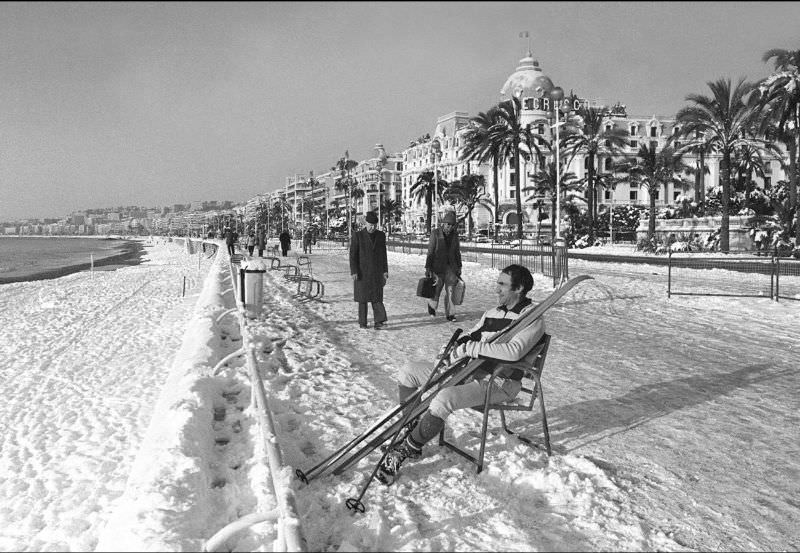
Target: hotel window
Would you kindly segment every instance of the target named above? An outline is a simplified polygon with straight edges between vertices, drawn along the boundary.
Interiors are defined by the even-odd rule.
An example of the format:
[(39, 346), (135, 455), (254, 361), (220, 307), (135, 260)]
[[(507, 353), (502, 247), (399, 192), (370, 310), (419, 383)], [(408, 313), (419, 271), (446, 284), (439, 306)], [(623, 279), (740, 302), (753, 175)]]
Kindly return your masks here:
[(516, 190), (515, 189), (511, 189), (510, 192), (510, 198), (513, 199), (515, 198), (515, 194)]
[(604, 169), (608, 171), (611, 170), (612, 162), (611, 158), (606, 158), (604, 164)]
[(636, 140), (631, 140), (630, 143), (630, 147), (633, 148), (637, 148), (638, 146), (638, 141)]
[(630, 202), (631, 201), (637, 201), (638, 197), (638, 191), (636, 190), (630, 190), (629, 195)]
[(545, 131), (544, 125), (543, 124), (539, 124), (537, 128), (537, 131), (539, 135), (544, 135)]
[(637, 127), (636, 125), (632, 125), (630, 128), (630, 135), (632, 135), (632, 136), (637, 134)]
[(656, 137), (657, 135), (657, 127), (654, 126), (650, 128), (650, 136), (652, 137)]
[(612, 199), (612, 191), (608, 189), (604, 191), (604, 199), (607, 200), (607, 201)]
[(673, 201), (677, 201), (679, 197), (680, 195), (681, 197), (681, 192), (679, 191), (674, 191), (674, 196)]
[(656, 190), (653, 192), (653, 196), (657, 202), (660, 198), (660, 190)]
[(605, 146), (609, 148), (611, 147), (611, 142), (610, 140), (606, 140), (605, 142)]
[(606, 125), (605, 130), (606, 132), (610, 132), (612, 130), (612, 126), (610, 125)]
[(656, 150), (658, 145), (657, 141), (650, 141), (649, 143), (651, 148), (655, 150), (655, 148)]
[(764, 182), (764, 188), (769, 189), (771, 186), (771, 177), (767, 176), (765, 176), (763, 180)]

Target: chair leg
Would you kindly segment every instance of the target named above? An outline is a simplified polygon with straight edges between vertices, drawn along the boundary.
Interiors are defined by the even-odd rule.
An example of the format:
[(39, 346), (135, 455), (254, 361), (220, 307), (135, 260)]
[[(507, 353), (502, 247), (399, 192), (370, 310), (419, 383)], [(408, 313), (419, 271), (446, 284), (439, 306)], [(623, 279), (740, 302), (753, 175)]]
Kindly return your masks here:
[(545, 445), (548, 456), (552, 455), (551, 449), (549, 431), (542, 389), (541, 385), (537, 381), (538, 396), (540, 407)]

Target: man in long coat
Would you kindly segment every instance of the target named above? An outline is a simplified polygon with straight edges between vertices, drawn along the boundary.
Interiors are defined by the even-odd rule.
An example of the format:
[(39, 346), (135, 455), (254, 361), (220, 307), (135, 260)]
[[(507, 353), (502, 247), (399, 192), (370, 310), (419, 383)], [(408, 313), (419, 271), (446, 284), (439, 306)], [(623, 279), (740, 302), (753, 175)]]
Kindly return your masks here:
[(352, 235), (349, 257), (351, 277), (354, 283), (354, 301), (358, 303), (358, 320), (361, 328), (367, 328), (367, 303), (371, 303), (372, 307), (375, 330), (380, 330), (385, 326), (387, 319), (385, 308), (383, 304), (383, 289), (388, 279), (388, 267), (386, 247), (386, 238), (383, 232), (376, 229), (378, 220), (375, 212), (367, 212), (366, 217), (366, 227)]
[(283, 257), (287, 257), (287, 253), (291, 248), (291, 236), (288, 231), (285, 230), (280, 233), (279, 238), (280, 243)]

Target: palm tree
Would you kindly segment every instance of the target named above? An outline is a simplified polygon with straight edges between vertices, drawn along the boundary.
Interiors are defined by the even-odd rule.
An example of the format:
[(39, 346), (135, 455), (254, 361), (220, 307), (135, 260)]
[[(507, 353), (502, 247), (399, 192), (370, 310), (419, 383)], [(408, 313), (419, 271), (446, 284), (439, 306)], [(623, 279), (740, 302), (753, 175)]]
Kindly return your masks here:
[(649, 207), (648, 240), (652, 240), (655, 234), (656, 218), (656, 199), (663, 187), (666, 198), (666, 186), (671, 183), (681, 186), (686, 184), (681, 176), (689, 167), (683, 163), (681, 154), (675, 152), (674, 148), (670, 145), (665, 146), (662, 150), (658, 151), (655, 144), (651, 143), (646, 145), (641, 145), (637, 153), (637, 157), (621, 167), (622, 171), (629, 174), (631, 183), (645, 188), (648, 192), (649, 198)]
[[(789, 210), (798, 210), (798, 186), (800, 179), (800, 169), (797, 164), (800, 157), (800, 50), (771, 49), (764, 54), (761, 61), (766, 62), (774, 59), (774, 73), (762, 81), (758, 86), (761, 93), (760, 105), (764, 108), (777, 131), (785, 137), (790, 160), (789, 177)], [(795, 246), (800, 246), (800, 217), (796, 217), (794, 230)]]
[(387, 198), (382, 202), (381, 209), (382, 215), (389, 224), (388, 227), (388, 234), (391, 234), (392, 226), (402, 215), (404, 210), (401, 202), (388, 198)]
[(765, 161), (763, 157), (764, 151), (751, 145), (744, 145), (734, 151), (734, 161), (733, 166), (736, 177), (736, 190), (744, 193), (744, 200), (743, 207), (748, 208), (749, 204), (751, 189), (753, 182), (752, 178), (754, 174), (763, 178), (765, 174), (764, 169)]
[[(712, 153), (712, 148), (710, 143), (705, 141), (699, 131), (694, 131), (693, 135), (688, 133), (683, 129), (678, 129), (680, 130), (668, 138), (667, 143), (671, 145), (676, 144), (675, 151), (683, 156), (687, 154), (693, 154), (696, 158), (696, 165), (687, 170), (688, 174), (694, 176), (695, 184), (695, 201), (701, 206), (705, 204), (705, 175), (711, 174), (705, 162), (707, 154)], [(677, 146), (677, 141), (687, 137), (690, 139), (687, 143)]]
[(462, 176), (459, 181), (455, 181), (448, 186), (443, 194), (444, 199), (450, 202), (454, 205), (460, 205), (465, 207), (467, 213), (466, 217), (467, 221), (468, 239), (471, 242), (473, 226), (472, 212), (477, 204), (484, 202), (492, 203), (485, 191), (485, 177), (481, 175), (468, 174)]
[(522, 192), (530, 192), (541, 197), (549, 197), (551, 205), (551, 214), (553, 222), (551, 226), (551, 242), (555, 242), (556, 234), (556, 225), (557, 201), (563, 202), (563, 198), (557, 199), (557, 190), (561, 189), (562, 197), (568, 190), (576, 190), (579, 185), (579, 181), (576, 175), (572, 172), (564, 172), (565, 163), (563, 163), (558, 175), (560, 178), (560, 188), (557, 183), (556, 166), (554, 159), (546, 161), (542, 155), (538, 169), (531, 178), (532, 185), (524, 188)]
[(522, 152), (520, 144), (527, 146), (530, 157), (539, 153), (538, 144), (543, 138), (531, 132), (530, 124), (522, 125), (520, 120), (522, 105), (520, 99), (515, 97), (498, 104), (496, 111), (496, 123), (490, 127), (488, 139), (499, 154), (502, 159), (511, 159), (514, 170), (514, 179), (517, 219), (517, 238), (521, 239), (523, 235), (523, 218), (521, 200), (520, 156)]
[(729, 79), (721, 78), (714, 82), (707, 83), (712, 93), (710, 97), (698, 94), (688, 94), (685, 99), (693, 104), (680, 109), (676, 117), (676, 123), (687, 136), (699, 132), (699, 139), (711, 149), (721, 155), (720, 174), (722, 189), (722, 219), (720, 229), (720, 251), (729, 252), (729, 232), (732, 156), (735, 148), (748, 144), (761, 145), (765, 144), (763, 140), (751, 138), (750, 132), (758, 116), (758, 111), (747, 105), (744, 98), (755, 89), (753, 83), (747, 83), (742, 77), (734, 87)]
[(344, 191), (347, 203), (348, 235), (348, 242), (351, 238), (352, 230), (350, 200), (355, 180), (351, 173), (359, 164), (355, 161), (349, 159), (349, 153), (346, 149), (345, 155), (337, 161), (335, 166), (331, 168), (332, 171), (340, 173), (338, 177), (335, 181), (335, 187), (337, 191)]
[(615, 156), (619, 154), (627, 143), (628, 131), (613, 127), (606, 129), (605, 123), (608, 119), (606, 112), (592, 107), (581, 107), (576, 116), (568, 123), (565, 141), (565, 146), (578, 154), (586, 155), (588, 168), (586, 196), (590, 236), (593, 240), (593, 222), (597, 214), (597, 200), (595, 176), (597, 158), (599, 154)]
[(441, 196), (441, 191), (447, 188), (448, 183), (440, 177), (435, 179), (433, 171), (424, 171), (418, 177), (416, 181), (409, 190), (411, 198), (419, 202), (425, 201), (426, 209), (426, 231), (429, 235), (431, 231), (431, 226), (433, 199), (437, 185)]
[(314, 190), (315, 186), (319, 186), (321, 184), (314, 176), (313, 171), (309, 171), (309, 177), (307, 181), (310, 187), (310, 193), (309, 197), (311, 201), (310, 200), (309, 213), (309, 221), (313, 222), (316, 209), (316, 201), (314, 198)]
[(490, 108), (486, 113), (482, 112), (471, 119), (469, 126), (463, 135), (464, 145), (460, 156), (462, 161), (475, 161), (479, 163), (491, 161), (493, 174), (493, 203), (494, 207), (493, 214), (494, 239), (498, 238), (497, 234), (499, 227), (499, 181), (498, 177), (500, 160), (499, 146), (490, 139), (490, 130), (498, 121), (497, 106)]

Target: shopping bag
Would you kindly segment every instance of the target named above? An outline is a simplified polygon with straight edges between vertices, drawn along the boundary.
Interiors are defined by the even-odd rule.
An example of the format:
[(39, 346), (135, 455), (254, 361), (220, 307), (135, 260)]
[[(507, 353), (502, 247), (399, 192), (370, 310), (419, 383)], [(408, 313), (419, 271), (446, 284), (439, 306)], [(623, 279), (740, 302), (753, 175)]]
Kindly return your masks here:
[(424, 298), (433, 298), (435, 293), (436, 279), (435, 277), (424, 277), (419, 279), (417, 289), (416, 296)]
[(465, 282), (459, 277), (457, 284), (453, 287), (451, 295), (451, 300), (454, 305), (462, 305), (465, 293)]

